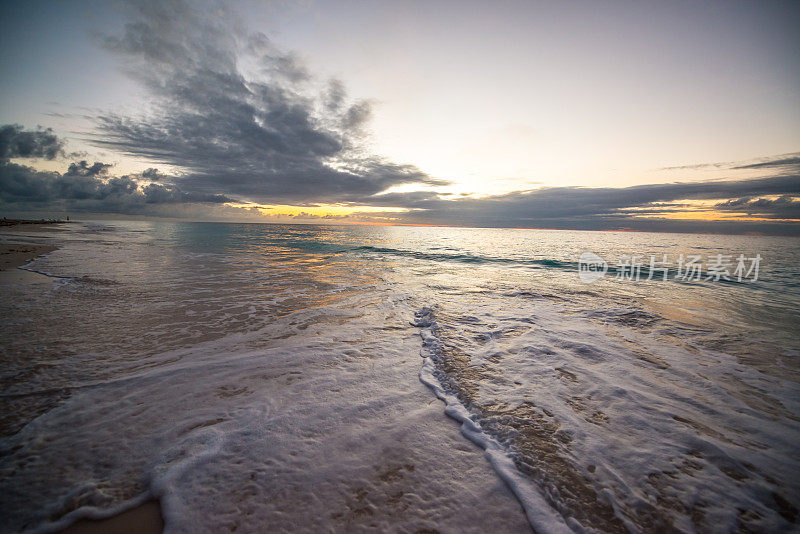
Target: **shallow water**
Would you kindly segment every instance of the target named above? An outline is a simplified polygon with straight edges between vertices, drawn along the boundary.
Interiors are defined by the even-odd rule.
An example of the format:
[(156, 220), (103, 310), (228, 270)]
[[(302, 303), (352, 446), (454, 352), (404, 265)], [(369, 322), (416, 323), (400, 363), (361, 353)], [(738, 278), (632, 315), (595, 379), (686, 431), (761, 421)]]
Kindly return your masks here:
[[(536, 531), (794, 530), (798, 521), (800, 417), (798, 240), (787, 238), (529, 230), (131, 222), (72, 224), (67, 232), (21, 239), (56, 241), (62, 248), (26, 266), (46, 281), (4, 286), (2, 335), (0, 479), (5, 531), (55, 528), (83, 514), (108, 512), (156, 496), (162, 500), (168, 532), (258, 531), (257, 525), (297, 529), (297, 504), (313, 509), (305, 526), (324, 524), (330, 529), (463, 530), (468, 500), (491, 490), (494, 499), (514, 498), (467, 476), (464, 462), (490, 464), (515, 493)], [(674, 265), (680, 255), (762, 257), (757, 279), (678, 281)], [(590, 284), (578, 279), (578, 257), (590, 250), (610, 263), (608, 275)], [(447, 413), (463, 424), (461, 442), (439, 437), (441, 404), (430, 404), (435, 394), (447, 402)], [(623, 255), (640, 255), (645, 263), (641, 280), (617, 279)], [(660, 273), (647, 280), (650, 255), (673, 262), (665, 282)], [(408, 448), (427, 451), (424, 469), (392, 442), (415, 440)], [(468, 438), (486, 450), (486, 458), (470, 455)], [(377, 473), (374, 480), (362, 480), (366, 464)], [(488, 503), (473, 521), (501, 506)]]

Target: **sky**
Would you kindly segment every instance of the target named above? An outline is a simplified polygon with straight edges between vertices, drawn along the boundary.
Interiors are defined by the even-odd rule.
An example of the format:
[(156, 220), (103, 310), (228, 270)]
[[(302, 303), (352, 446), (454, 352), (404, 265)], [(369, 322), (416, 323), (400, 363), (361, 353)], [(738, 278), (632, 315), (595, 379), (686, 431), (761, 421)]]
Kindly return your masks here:
[(5, 1), (0, 8), (0, 208), (4, 214), (103, 214), (122, 217), (180, 217), (196, 220), (402, 224), (800, 234), (800, 5), (796, 2), (670, 2), (274, 1), (35, 1)]

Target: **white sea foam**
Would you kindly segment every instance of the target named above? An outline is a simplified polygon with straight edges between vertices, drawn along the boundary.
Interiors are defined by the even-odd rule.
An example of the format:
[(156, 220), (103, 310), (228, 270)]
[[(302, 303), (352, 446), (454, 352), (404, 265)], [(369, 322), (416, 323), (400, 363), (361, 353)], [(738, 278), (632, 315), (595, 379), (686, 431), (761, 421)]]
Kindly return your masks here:
[[(476, 402), (516, 406), (533, 405), (557, 425), (568, 444), (558, 443), (564, 457), (581, 473), (626, 526), (635, 531), (656, 520), (682, 530), (693, 530), (691, 510), (701, 508), (707, 529), (725, 531), (738, 528), (742, 509), (757, 513), (759, 528), (775, 531), (790, 529), (780, 501), (799, 490), (793, 464), (800, 427), (792, 414), (797, 413), (800, 388), (795, 382), (764, 374), (737, 361), (732, 355), (701, 348), (672, 345), (668, 337), (628, 326), (596, 323), (553, 302), (517, 303), (513, 309), (508, 300), (499, 300), (496, 308), (491, 298), (471, 303), (469, 316), (452, 312), (453, 299), (441, 302), (447, 329), (433, 319), (429, 308), (418, 312), (426, 362), (420, 377), (448, 404), (447, 413), (464, 423), (464, 434), (505, 459), (509, 454), (524, 461), (512, 436), (504, 435), (503, 443), (485, 437), (477, 412), (466, 409), (457, 399), (458, 387), (444, 391), (436, 376), (448, 371), (434, 364), (443, 346), (435, 331), (444, 332), (448, 340), (470, 355), (470, 366), (489, 375), (477, 382), (480, 392)], [(553, 508), (561, 510), (574, 528), (590, 528), (570, 517), (575, 511), (557, 495), (566, 488), (555, 482), (542, 488)], [(541, 498), (527, 505), (531, 484), (529, 479), (520, 491), (518, 482), (509, 483), (528, 509), (540, 510)], [(493, 463), (505, 478), (507, 472), (517, 473), (513, 462)], [(538, 524), (534, 516), (531, 523), (537, 530), (550, 528), (552, 523)], [(658, 506), (669, 498), (670, 507)]]
[[(83, 231), (77, 226), (58, 236), (63, 248), (26, 266), (69, 281), (46, 290), (9, 287), (2, 304), (3, 366), (0, 370), (5, 436), (0, 439), (0, 499), (3, 531), (53, 532), (79, 517), (105, 517), (154, 497), (160, 500), (169, 532), (261, 531), (265, 530), (410, 531), (421, 529), (527, 531), (527, 521), (541, 532), (672, 528), (684, 531), (790, 530), (800, 491), (796, 450), (800, 407), (795, 346), (787, 339), (786, 303), (747, 312), (775, 290), (768, 282), (753, 289), (704, 287), (627, 286), (607, 280), (576, 287), (567, 251), (586, 246), (572, 234), (560, 234), (547, 246), (548, 234), (464, 229), (327, 228), (136, 223), (116, 223)], [(692, 299), (730, 316), (699, 322)], [(462, 367), (447, 368), (437, 354), (440, 349)], [(629, 244), (634, 237), (603, 236), (604, 242)], [(535, 268), (515, 260), (536, 257)]]
[[(481, 510), (488, 506), (502, 515), (499, 524), (509, 531), (525, 530), (524, 516), (501, 482), (493, 479), (477, 450), (462, 447), (460, 436), (430, 401), (430, 393), (416, 379), (419, 363), (416, 329), (400, 326), (411, 311), (407, 296), (386, 285), (338, 297), (336, 303), (288, 308), (253, 330), (237, 330), (213, 339), (190, 343), (191, 327), (181, 335), (184, 344), (168, 351), (133, 358), (86, 353), (52, 363), (56, 373), (19, 382), (0, 396), (4, 400), (42, 398), (62, 387), (70, 392), (2, 441), (0, 493), (4, 511), (2, 531), (54, 532), (80, 517), (107, 517), (152, 497), (160, 500), (168, 532), (264, 531), (372, 530), (403, 531), (431, 528), (458, 533), (486, 521)], [(77, 287), (73, 293), (54, 292), (40, 297), (54, 303), (93, 300), (94, 289)], [(123, 298), (133, 283), (129, 278), (111, 290)], [(251, 299), (248, 314), (264, 313)], [(224, 314), (213, 321), (228, 322), (234, 314)], [(227, 302), (220, 294), (215, 302)]]
[(440, 343), (433, 333), (435, 325), (430, 308), (426, 307), (415, 313), (415, 318), (412, 322), (413, 326), (423, 327), (420, 332), (423, 342), (421, 353), (423, 364), (419, 374), (420, 381), (430, 388), (445, 404), (445, 413), (460, 423), (462, 434), (485, 451), (485, 455), (498, 474), (514, 493), (524, 508), (527, 518), (536, 532), (543, 533), (565, 533), (571, 531), (564, 519), (546, 501), (538, 488), (518, 471), (507, 450), (493, 438), (482, 430), (480, 425), (454, 394), (446, 391), (435, 376), (435, 360), (440, 349)]

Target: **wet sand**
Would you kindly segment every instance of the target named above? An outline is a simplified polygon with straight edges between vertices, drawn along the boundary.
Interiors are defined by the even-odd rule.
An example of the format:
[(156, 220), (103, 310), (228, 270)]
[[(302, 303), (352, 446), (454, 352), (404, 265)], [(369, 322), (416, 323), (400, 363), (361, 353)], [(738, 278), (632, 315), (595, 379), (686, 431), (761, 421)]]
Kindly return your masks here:
[(17, 243), (0, 243), (0, 271), (5, 271), (19, 267), (29, 262), (37, 256), (51, 252), (58, 247), (47, 245), (41, 245)]
[(62, 534), (157, 534), (162, 532), (164, 524), (162, 519), (160, 507), (157, 501), (147, 501), (138, 507), (128, 510), (110, 518), (100, 520), (82, 519), (62, 531)]
[[(463, 531), (489, 524), (504, 532), (530, 532), (522, 507), (485, 459), (483, 451), (464, 438), (457, 423), (444, 414), (441, 404), (419, 380), (419, 337), (415, 329), (406, 326), (407, 331), (398, 340), (397, 357), (387, 357), (368, 348), (350, 359), (352, 370), (336, 380), (335, 388), (323, 388), (331, 383), (325, 370), (316, 380), (310, 369), (295, 367), (293, 361), (287, 361), (288, 369), (302, 369), (311, 376), (302, 381), (279, 383), (287, 415), (275, 423), (275, 432), (265, 447), (263, 473), (272, 473), (272, 486), (279, 490), (252, 495), (246, 492), (232, 494), (233, 505), (225, 511), (231, 513), (230, 527), (217, 530), (222, 532), (272, 530), (314, 532), (319, 525), (334, 531), (379, 531), (397, 524), (407, 525), (409, 531), (430, 531), (442, 524), (446, 531)], [(159, 503), (154, 500), (104, 520), (81, 519), (60, 532), (68, 534), (95, 534), (162, 533), (164, 524)], [(27, 227), (17, 227), (12, 235), (0, 231), (3, 248), (23, 249), (6, 252), (21, 255), (21, 263), (56, 247), (27, 243), (8, 243), (29, 232)], [(301, 406), (308, 390), (330, 390), (325, 403), (317, 407), (307, 404), (301, 411), (291, 412), (292, 406)], [(0, 284), (13, 277), (30, 277), (32, 282), (52, 283), (52, 278), (12, 267), (0, 277)], [(258, 380), (275, 380), (287, 373), (274, 375)], [(211, 511), (195, 508), (195, 517)], [(399, 385), (385, 391), (384, 383)], [(364, 380), (364, 376), (378, 376), (375, 381)], [(338, 426), (331, 423), (340, 419), (347, 422)], [(125, 427), (131, 419), (123, 417)], [(302, 455), (295, 457), (294, 451), (302, 451)], [(288, 466), (280, 471), (273, 466)], [(344, 456), (335, 451), (348, 451)], [(42, 231), (54, 228), (43, 226)]]
[(36, 257), (53, 251), (59, 247), (26, 242), (24, 238), (14, 234), (19, 232), (32, 233), (58, 231), (64, 230), (55, 225), (64, 223), (62, 221), (50, 222), (2, 219), (0, 223), (0, 265), (0, 271), (8, 271), (24, 265)]
[[(163, 521), (160, 507), (157, 501), (148, 501), (139, 506), (104, 520), (82, 519), (62, 531), (65, 534), (157, 534), (163, 532)], [(0, 243), (0, 271), (5, 271), (3, 278), (11, 277), (7, 281), (13, 283), (29, 281), (20, 279), (27, 275), (35, 281), (39, 277), (34, 273), (27, 273), (23, 271), (14, 272), (16, 268), (24, 265), (38, 256), (57, 250), (56, 246), (12, 242), (10, 243)], [(0, 224), (0, 232), (33, 232), (59, 230), (50, 223), (33, 223), (28, 222), (20, 224)], [(14, 236), (8, 236), (13, 240)]]

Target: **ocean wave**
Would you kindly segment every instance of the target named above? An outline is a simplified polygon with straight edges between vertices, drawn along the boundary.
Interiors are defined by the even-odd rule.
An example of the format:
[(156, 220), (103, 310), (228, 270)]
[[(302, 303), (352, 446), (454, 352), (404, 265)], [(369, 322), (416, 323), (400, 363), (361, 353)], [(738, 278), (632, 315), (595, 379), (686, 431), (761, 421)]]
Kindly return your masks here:
[(448, 253), (428, 252), (369, 246), (359, 246), (348, 250), (358, 252), (364, 252), (398, 256), (434, 261), (449, 261), (470, 264), (494, 264), (527, 266), (537, 268), (548, 267), (577, 270), (578, 263), (553, 259), (533, 259), (496, 257), (462, 253)]
[(74, 276), (62, 275), (31, 267), (30, 268), (30, 263), (19, 267), (20, 269), (39, 274), (51, 278), (57, 279), (61, 284), (76, 283), (99, 287), (114, 286), (120, 285), (120, 282), (110, 279), (96, 278), (86, 275)]
[[(536, 299), (537, 311), (530, 315), (510, 315), (486, 303), (465, 314), (438, 305), (419, 309), (410, 324), (421, 328), (423, 365), (419, 376), (446, 404), (446, 413), (462, 424), (462, 434), (488, 451), (486, 455), (523, 504), (536, 531), (547, 531), (554, 525), (566, 525), (579, 532), (590, 528), (605, 532), (744, 528), (774, 530), (786, 529), (797, 518), (785, 496), (788, 480), (776, 481), (775, 456), (788, 463), (791, 453), (785, 436), (798, 434), (789, 405), (798, 385), (761, 375), (726, 354), (707, 351), (686, 341), (685, 336), (670, 341), (668, 322), (659, 315), (634, 308), (587, 311), (569, 317), (562, 303)], [(538, 517), (543, 499), (561, 522)]]
[(420, 334), (424, 343), (420, 353), (423, 359), (423, 365), (419, 375), (420, 381), (432, 390), (438, 398), (445, 403), (445, 413), (461, 424), (461, 432), (469, 440), (483, 449), (487, 458), (494, 469), (515, 495), (523, 507), (530, 523), (536, 532), (547, 533), (567, 533), (572, 532), (567, 523), (547, 502), (544, 494), (528, 480), (516, 469), (513, 458), (503, 445), (482, 429), (481, 425), (455, 392), (444, 387), (438, 377), (440, 370), (436, 368), (442, 356), (443, 347), (441, 342), (436, 336), (437, 326), (432, 308), (425, 307), (416, 312), (411, 324), (421, 328)]

